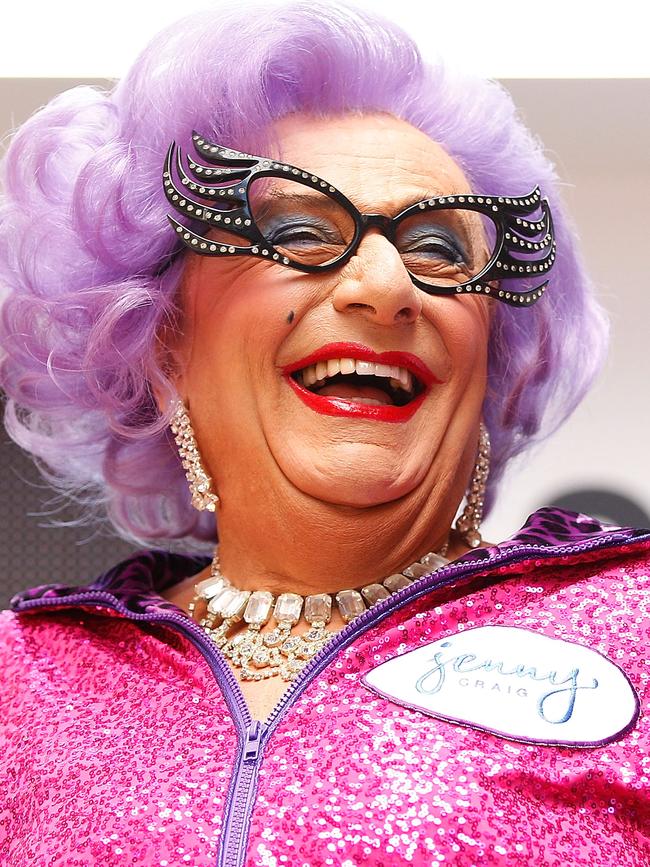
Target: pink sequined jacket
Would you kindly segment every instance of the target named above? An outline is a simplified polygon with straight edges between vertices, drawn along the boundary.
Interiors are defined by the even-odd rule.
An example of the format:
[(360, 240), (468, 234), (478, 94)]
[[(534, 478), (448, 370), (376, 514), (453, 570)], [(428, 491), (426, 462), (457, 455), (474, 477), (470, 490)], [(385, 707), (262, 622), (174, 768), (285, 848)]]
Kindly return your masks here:
[(322, 867), (326, 865), (511, 865), (639, 867), (650, 865), (650, 774), (648, 704), (648, 576), (650, 532), (608, 528), (576, 514), (546, 508), (536, 513), (516, 536), (499, 545), (472, 552), (376, 605), (338, 634), (306, 667), (264, 724), (252, 720), (227, 664), (202, 630), (158, 592), (204, 567), (206, 560), (154, 552), (137, 555), (84, 588), (50, 585), (20, 594), (0, 619), (0, 656), (4, 677), (0, 717), (0, 864), (4, 867), (99, 865)]

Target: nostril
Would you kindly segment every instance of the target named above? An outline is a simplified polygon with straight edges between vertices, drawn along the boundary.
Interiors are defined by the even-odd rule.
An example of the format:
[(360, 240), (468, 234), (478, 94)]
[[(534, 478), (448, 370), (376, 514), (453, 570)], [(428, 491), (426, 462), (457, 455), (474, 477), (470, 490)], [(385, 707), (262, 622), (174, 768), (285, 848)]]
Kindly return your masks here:
[(395, 317), (396, 321), (405, 320), (409, 321), (412, 319), (416, 318), (417, 313), (413, 308), (407, 307), (403, 307), (396, 313)]
[(387, 325), (406, 325), (415, 321), (421, 312), (422, 304), (419, 291), (406, 271), (396, 251), (395, 252), (401, 273), (393, 272), (389, 263), (370, 258), (363, 268), (354, 270), (349, 262), (348, 269), (341, 272), (341, 279), (332, 287), (332, 304), (338, 312), (364, 316), (378, 324)]

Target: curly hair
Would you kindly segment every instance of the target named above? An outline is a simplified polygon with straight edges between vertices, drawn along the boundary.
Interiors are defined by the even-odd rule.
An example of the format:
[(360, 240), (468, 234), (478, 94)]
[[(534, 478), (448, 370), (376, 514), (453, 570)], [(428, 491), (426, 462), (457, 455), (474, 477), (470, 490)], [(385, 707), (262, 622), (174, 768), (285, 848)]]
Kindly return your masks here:
[(82, 85), (57, 96), (16, 131), (2, 163), (3, 195), (0, 206), (1, 384), (7, 395), (5, 423), (11, 437), (34, 456), (49, 482), (84, 505), (87, 514), (105, 514), (122, 537), (148, 543), (179, 538), (190, 548), (214, 542), (214, 516), (192, 510), (182, 467), (168, 429), (168, 415), (159, 411), (151, 393), (172, 393), (160, 348), (161, 329), (177, 315), (175, 300), (185, 261), (166, 219), (168, 206), (161, 190), (161, 170), (169, 142), (189, 143), (193, 129), (228, 146), (255, 153), (273, 121), (295, 111), (325, 117), (348, 112), (388, 112), (412, 124), (440, 143), (469, 177), (474, 193), (520, 196), (538, 183), (553, 208), (558, 252), (546, 298), (524, 312), (497, 304), (490, 338), (488, 384), (483, 414), (493, 440), (489, 503), (508, 460), (551, 432), (575, 409), (598, 371), (606, 345), (607, 325), (579, 256), (577, 239), (562, 205), (556, 173), (540, 144), (522, 123), (507, 92), (498, 84), (423, 62), (413, 41), (397, 27), (374, 14), (333, 2), (293, 2), (279, 7), (228, 2), (213, 10), (184, 18), (158, 35), (112, 92)]

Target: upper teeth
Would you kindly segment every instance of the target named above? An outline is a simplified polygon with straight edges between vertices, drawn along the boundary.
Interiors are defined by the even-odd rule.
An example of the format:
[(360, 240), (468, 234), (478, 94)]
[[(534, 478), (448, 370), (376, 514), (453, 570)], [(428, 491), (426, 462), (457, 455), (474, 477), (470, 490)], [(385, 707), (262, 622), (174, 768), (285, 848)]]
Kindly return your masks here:
[(402, 367), (347, 358), (331, 359), (307, 366), (302, 371), (302, 381), (305, 386), (311, 386), (337, 374), (351, 374), (355, 372), (359, 375), (389, 378), (394, 388), (402, 388), (410, 393), (413, 389), (412, 375), (408, 370)]

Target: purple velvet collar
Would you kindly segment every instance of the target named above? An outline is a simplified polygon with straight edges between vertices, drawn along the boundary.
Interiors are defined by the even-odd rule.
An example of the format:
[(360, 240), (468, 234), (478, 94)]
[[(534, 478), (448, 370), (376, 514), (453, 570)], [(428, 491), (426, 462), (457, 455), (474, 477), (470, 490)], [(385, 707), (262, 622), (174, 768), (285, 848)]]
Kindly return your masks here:
[[(64, 606), (66, 598), (85, 592), (105, 591), (117, 599), (128, 610), (138, 613), (152, 608), (178, 610), (174, 604), (160, 597), (160, 593), (169, 587), (204, 569), (210, 561), (208, 557), (175, 554), (159, 550), (151, 550), (136, 554), (117, 565), (88, 585), (81, 586), (52, 583), (28, 589), (12, 597), (11, 606), (12, 610), (21, 610), (25, 604), (36, 599), (59, 599)], [(523, 545), (534, 545), (546, 548), (555, 547), (562, 549), (604, 535), (611, 537), (613, 545), (647, 536), (648, 531), (614, 527), (577, 513), (551, 507), (541, 509), (532, 514), (521, 529), (512, 537), (496, 545), (469, 552), (456, 562), (489, 562), (498, 553), (511, 547)]]

